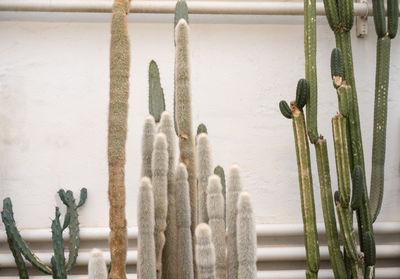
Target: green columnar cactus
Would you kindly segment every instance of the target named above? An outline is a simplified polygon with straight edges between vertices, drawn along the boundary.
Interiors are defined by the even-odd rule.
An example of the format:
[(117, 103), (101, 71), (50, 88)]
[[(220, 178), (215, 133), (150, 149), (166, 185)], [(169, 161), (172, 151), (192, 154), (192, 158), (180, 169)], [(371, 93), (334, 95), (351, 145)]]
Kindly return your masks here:
[(196, 263), (199, 274), (199, 278), (204, 279), (213, 279), (219, 277), (215, 277), (215, 271), (216, 257), (213, 242), (211, 241), (212, 235), (210, 227), (204, 223), (200, 223), (196, 229)]
[(175, 143), (176, 145), (174, 126), (172, 115), (168, 112), (164, 111), (161, 116), (161, 120), (159, 128), (160, 132), (166, 135), (168, 146), (168, 171), (167, 175), (168, 181), (168, 199), (167, 222), (167, 227), (165, 233), (166, 242), (164, 247), (162, 263), (162, 270), (163, 278), (170, 279), (177, 278), (177, 249), (178, 241), (177, 237), (176, 204), (176, 198), (175, 170)]
[(383, 0), (373, 0), (373, 11), (375, 27), (378, 38), (377, 43), (376, 75), (375, 78), (375, 94), (374, 117), (372, 153), (371, 190), (370, 188), (370, 206), (372, 222), (375, 221), (380, 211), (383, 197), (384, 185), (384, 168), (386, 144), (387, 111), (388, 91), (389, 79), (390, 57), (391, 40), (396, 36), (398, 25), (398, 15), (399, 13), (398, 0), (388, 0), (388, 23), (386, 29), (385, 12)]
[(175, 67), (175, 117), (177, 122), (180, 153), (180, 161), (186, 165), (188, 174), (190, 195), (191, 219), (191, 228), (193, 243), (194, 246), (195, 236), (195, 229), (197, 225), (198, 215), (198, 204), (196, 174), (196, 165), (194, 141), (194, 136), (192, 126), (191, 93), (189, 51), (189, 27), (187, 23), (184, 19), (180, 19), (176, 27), (176, 38)]
[(176, 170), (176, 188), (180, 190), (176, 192), (176, 201), (177, 207), (176, 211), (177, 217), (178, 239), (178, 278), (194, 279), (193, 259), (192, 243), (191, 232), (190, 228), (191, 222), (190, 197), (189, 192), (188, 175), (185, 164), (180, 163)]
[(161, 115), (164, 110), (165, 112), (165, 103), (163, 89), (160, 82), (160, 75), (158, 67), (156, 61), (152, 60), (149, 65), (149, 113), (153, 116), (156, 123), (159, 123), (161, 119)]
[(167, 226), (166, 218), (167, 220), (168, 198), (168, 149), (167, 151), (168, 146), (165, 134), (160, 133), (155, 137), (152, 159), (152, 172), (153, 174), (152, 181), (154, 196), (155, 224), (155, 231), (154, 231), (156, 255), (157, 278), (161, 278), (162, 274), (162, 253), (165, 242), (165, 237), (164, 232)]
[(109, 242), (111, 255), (111, 268), (109, 279), (126, 279), (126, 273), (127, 233), (125, 211), (125, 160), (126, 162), (125, 150), (127, 131), (128, 102), (129, 92), (130, 50), (126, 16), (129, 12), (130, 0), (114, 0), (111, 27), (110, 66), (110, 92), (108, 126), (108, 158), (109, 180), (109, 187), (108, 191), (110, 206), (109, 222), (110, 226), (110, 238)]
[(147, 177), (152, 178), (152, 157), (154, 140), (156, 131), (154, 118), (151, 115), (146, 118), (145, 123), (143, 128), (142, 141), (142, 162), (141, 177)]
[(227, 272), (228, 278), (234, 279), (238, 278), (238, 260), (237, 237), (237, 213), (238, 215), (237, 205), (239, 196), (242, 189), (239, 166), (233, 165), (230, 170), (228, 180), (227, 197), (226, 201), (227, 207)]
[(8, 231), (6, 227), (7, 242), (15, 260), (16, 265), (20, 279), (27, 279), (29, 278), (25, 263), (21, 253), (18, 248), (18, 247), (9, 230)]
[(150, 179), (144, 176), (141, 181), (139, 189), (138, 204), (137, 213), (138, 211), (138, 259), (137, 264), (138, 274), (138, 278), (147, 279), (156, 279), (156, 265), (155, 242), (154, 238), (155, 222), (154, 216), (155, 216), (154, 204), (153, 191)]
[(215, 279), (226, 279), (226, 236), (224, 216), (224, 206), (225, 202), (222, 193), (222, 189), (220, 177), (216, 175), (210, 176), (208, 181), (207, 196), (207, 208), (209, 220), (208, 223), (211, 229), (212, 233), (212, 242), (215, 249), (215, 272), (216, 270)]
[(210, 147), (209, 139), (207, 134), (203, 133), (198, 136), (197, 141), (196, 151), (197, 167), (197, 175), (198, 199), (199, 197), (198, 203), (199, 223), (208, 223), (209, 218), (207, 212), (207, 188), (209, 176), (212, 174), (212, 163)]
[(100, 249), (93, 249), (90, 256), (88, 266), (88, 279), (107, 279), (108, 275), (107, 267), (104, 259), (103, 254)]
[(214, 170), (214, 174), (218, 175), (220, 177), (222, 189), (222, 192), (225, 203), (224, 204), (224, 215), (225, 227), (226, 225), (226, 185), (224, 169), (220, 166), (218, 165)]
[(238, 260), (239, 264), (238, 271), (238, 279), (253, 279), (257, 278), (257, 269), (256, 265), (257, 257), (256, 253), (257, 247), (257, 240), (255, 228), (255, 223), (249, 194), (246, 192), (242, 192), (239, 197), (237, 208), (238, 208), (237, 223), (237, 238)]
[(198, 125), (197, 130), (197, 136), (198, 136), (203, 133), (208, 134), (207, 128), (205, 124), (202, 123)]

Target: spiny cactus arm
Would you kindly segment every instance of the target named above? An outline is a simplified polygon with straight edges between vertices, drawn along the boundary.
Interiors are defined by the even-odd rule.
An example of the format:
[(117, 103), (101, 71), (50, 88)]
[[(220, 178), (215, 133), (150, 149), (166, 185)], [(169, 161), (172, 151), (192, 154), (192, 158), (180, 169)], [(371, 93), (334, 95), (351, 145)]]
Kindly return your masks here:
[(304, 238), (306, 251), (308, 270), (312, 273), (318, 274), (320, 259), (317, 228), (316, 225), (316, 217), (313, 190), (311, 168), (309, 147), (307, 137), (305, 126), (304, 115), (292, 102), (291, 106), (293, 118), (293, 129), (295, 141), (300, 189), (302, 213), (304, 228)]
[(142, 162), (141, 177), (147, 177), (152, 178), (152, 156), (154, 144), (154, 142), (156, 130), (155, 122), (153, 116), (149, 115), (145, 120), (144, 127), (143, 125), (142, 144)]
[(255, 228), (255, 224), (252, 207), (251, 203), (250, 196), (247, 192), (242, 192), (239, 197), (237, 206), (238, 210), (237, 221), (237, 235), (238, 257), (239, 266), (238, 271), (238, 278), (253, 279), (257, 279), (257, 269), (256, 265), (257, 257), (256, 253), (257, 247), (257, 240)]
[(228, 174), (227, 195), (226, 203), (227, 211), (227, 264), (228, 264), (227, 268), (228, 274), (227, 278), (238, 278), (238, 265), (239, 267), (238, 259), (237, 236), (237, 217), (238, 211), (237, 206), (238, 200), (242, 187), (239, 167), (237, 165), (233, 165), (230, 169), (229, 176)]
[(221, 278), (223, 277), (215, 277), (215, 267), (216, 261), (215, 248), (213, 244), (211, 235), (212, 235), (210, 227), (205, 223), (200, 223), (196, 229), (196, 263), (199, 274), (199, 278), (204, 279), (208, 279)]
[(303, 79), (300, 79), (298, 82), (296, 90), (296, 98), (295, 103), (297, 108), (301, 109), (306, 105), (308, 96), (310, 91), (309, 86), (307, 80)]
[(168, 199), (167, 222), (167, 227), (165, 233), (166, 242), (164, 248), (162, 255), (163, 256), (162, 263), (162, 275), (167, 279), (172, 279), (177, 278), (177, 249), (178, 241), (177, 237), (176, 212), (176, 195), (175, 172), (176, 162), (175, 164), (176, 143), (173, 116), (168, 112), (166, 111), (162, 113), (159, 131), (165, 134), (167, 139), (168, 147)]
[(292, 112), (289, 106), (286, 101), (282, 100), (279, 104), (279, 108), (282, 114), (285, 118), (290, 119), (292, 118)]
[(373, 10), (373, 15), (375, 28), (378, 38), (381, 38), (385, 36), (386, 32), (386, 27), (385, 12), (384, 1), (380, 0), (372, 0)]
[(125, 150), (127, 133), (128, 103), (129, 93), (130, 53), (130, 46), (127, 28), (127, 15), (129, 11), (130, 0), (114, 0), (112, 15), (111, 26), (110, 61), (110, 91), (108, 125), (108, 159), (109, 181), (108, 194), (110, 206), (109, 214), (110, 234), (109, 243), (111, 255), (111, 270), (109, 275), (109, 279), (126, 279), (127, 230), (125, 212), (125, 168), (126, 154)]
[(376, 254), (376, 250), (374, 237), (373, 233), (369, 232), (367, 232), (365, 236), (365, 241), (366, 249), (365, 254), (366, 274), (366, 278), (371, 279), (375, 278), (375, 272)]
[(154, 233), (155, 221), (153, 189), (149, 177), (143, 177), (140, 183), (138, 201), (138, 249), (138, 261), (137, 265), (138, 273), (138, 278), (155, 279), (156, 277), (156, 263), (155, 246)]
[(391, 39), (395, 38), (395, 37), (397, 33), (399, 22), (398, 23), (399, 13), (399, 5), (398, 0), (389, 0), (387, 1), (388, 19), (388, 35)]
[(343, 65), (343, 59), (341, 50), (338, 48), (334, 48), (331, 53), (331, 64), (330, 62), (331, 69), (331, 75), (335, 89), (339, 88), (342, 84), (344, 74)]
[(211, 237), (213, 245), (215, 249), (215, 261), (216, 279), (226, 279), (226, 235), (224, 217), (224, 206), (225, 202), (222, 194), (222, 190), (221, 181), (218, 175), (211, 175), (208, 180), (207, 195), (207, 208), (209, 220), (208, 222), (212, 233)]
[(86, 188), (82, 188), (80, 192), (80, 199), (78, 204), (77, 207), (78, 208), (82, 206), (83, 206), (86, 201), (87, 197), (87, 190)]
[(353, 0), (341, 0), (339, 5), (340, 9), (341, 23), (343, 30), (348, 31), (350, 31), (352, 29), (354, 21), (354, 7)]
[(102, 253), (101, 250), (97, 249), (92, 249), (88, 265), (88, 279), (107, 279), (108, 273), (106, 264)]
[(336, 222), (331, 185), (330, 172), (326, 140), (324, 138), (320, 137), (315, 146), (316, 153), (320, 187), (322, 206), (328, 244), (330, 259), (335, 278), (340, 279), (346, 279), (347, 277), (345, 265), (340, 249), (340, 247)]
[(3, 222), (6, 228), (6, 231), (11, 235), (14, 240), (15, 244), (20, 252), (24, 257), (28, 261), (34, 266), (41, 271), (47, 274), (52, 274), (51, 268), (42, 263), (38, 257), (30, 250), (26, 243), (22, 238), (16, 226), (15, 221), (13, 216), (12, 203), (10, 198), (5, 198), (3, 201), (3, 210), (1, 213)]
[(336, 0), (325, 0), (323, 1), (327, 19), (331, 29), (335, 32), (335, 31), (339, 29), (340, 25), (339, 27), (340, 20), (339, 15), (338, 4)]
[(198, 196), (198, 205), (199, 223), (208, 223), (207, 204), (207, 189), (209, 178), (212, 173), (212, 163), (210, 145), (208, 135), (202, 132), (197, 138), (196, 152), (197, 166), (197, 178)]
[(53, 244), (54, 256), (55, 266), (56, 270), (53, 269), (53, 272), (58, 275), (57, 276), (58, 279), (67, 279), (66, 265), (64, 253), (64, 245), (61, 225), (60, 222), (60, 214), (59, 209), (60, 208), (56, 207), (55, 219), (52, 222), (51, 231), (52, 229), (52, 240)]
[(214, 174), (218, 175), (220, 177), (222, 189), (222, 192), (225, 203), (224, 204), (224, 215), (225, 227), (226, 225), (226, 183), (224, 169), (220, 166), (218, 165), (214, 170)]
[(190, 227), (191, 223), (190, 197), (189, 192), (188, 175), (185, 164), (181, 163), (180, 162), (176, 170), (176, 188), (179, 189), (176, 193), (176, 202), (177, 206), (176, 211), (177, 216), (178, 240), (178, 278), (183, 278), (192, 279), (194, 278), (192, 240)]
[(156, 123), (160, 122), (162, 112), (165, 111), (165, 102), (163, 90), (161, 86), (159, 69), (156, 62), (152, 60), (149, 65), (149, 75), (148, 79), (149, 85), (149, 112), (154, 118)]
[(161, 279), (162, 273), (162, 253), (165, 242), (165, 237), (164, 233), (167, 226), (168, 194), (168, 146), (166, 137), (164, 133), (160, 133), (155, 137), (152, 159), (152, 171), (153, 175), (152, 180), (154, 196), (155, 224), (155, 229), (154, 234), (155, 238), (156, 260), (157, 277)]

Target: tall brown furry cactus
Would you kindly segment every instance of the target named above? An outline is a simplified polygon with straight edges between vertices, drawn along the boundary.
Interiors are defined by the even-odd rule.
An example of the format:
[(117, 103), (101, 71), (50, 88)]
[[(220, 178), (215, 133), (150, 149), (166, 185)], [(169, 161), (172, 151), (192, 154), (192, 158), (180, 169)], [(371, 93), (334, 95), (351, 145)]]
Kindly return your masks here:
[(125, 158), (125, 150), (127, 130), (128, 99), (129, 91), (130, 50), (126, 16), (129, 11), (130, 4), (129, 0), (114, 0), (113, 11), (111, 26), (110, 70), (110, 92), (108, 126), (108, 157), (109, 179), (109, 187), (108, 191), (110, 206), (109, 213), (110, 237), (109, 241), (111, 256), (111, 270), (109, 275), (109, 279), (122, 279), (126, 278), (126, 268), (125, 268), (127, 248), (127, 233), (125, 211)]

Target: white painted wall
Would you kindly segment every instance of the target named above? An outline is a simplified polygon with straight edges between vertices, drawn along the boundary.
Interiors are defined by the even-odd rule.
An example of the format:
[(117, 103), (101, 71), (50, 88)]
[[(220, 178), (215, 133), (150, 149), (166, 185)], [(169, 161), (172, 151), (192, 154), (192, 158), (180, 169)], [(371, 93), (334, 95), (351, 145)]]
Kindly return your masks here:
[[(0, 199), (10, 196), (14, 204), (15, 217), (20, 228), (48, 228), (56, 205), (61, 205), (55, 191), (62, 187), (72, 189), (76, 194), (83, 185), (88, 188), (89, 196), (86, 206), (80, 211), (82, 227), (104, 227), (108, 225), (107, 174), (106, 150), (107, 146), (108, 74), (110, 15), (83, 14), (79, 15), (65, 14), (0, 13)], [(291, 122), (282, 117), (278, 109), (280, 99), (294, 99), (297, 80), (304, 76), (303, 33), (302, 17), (193, 16), (191, 27), (192, 80), (194, 123), (207, 123), (212, 145), (214, 162), (221, 165), (227, 170), (233, 162), (242, 166), (244, 187), (252, 193), (257, 223), (301, 223), (296, 161)], [(136, 202), (140, 168), (140, 142), (142, 123), (148, 112), (147, 97), (147, 67), (152, 58), (159, 64), (168, 109), (172, 110), (174, 50), (172, 16), (130, 15), (129, 29), (132, 53), (131, 70), (131, 88), (126, 173), (128, 226), (136, 226)], [(387, 143), (387, 156), (384, 204), (379, 218), (380, 222), (400, 222), (400, 166), (399, 162), (400, 136), (400, 39), (395, 39), (392, 45), (392, 50)], [(371, 156), (376, 34), (370, 17), (369, 36), (364, 39), (353, 38), (353, 50), (367, 170), (369, 178)], [(333, 187), (337, 188), (330, 120), (338, 110), (336, 96), (330, 80), (329, 65), (330, 52), (334, 45), (333, 34), (324, 18), (318, 18), (318, 31), (319, 130), (328, 139)], [(315, 194), (318, 211), (318, 222), (323, 222), (316, 167), (313, 163)]]

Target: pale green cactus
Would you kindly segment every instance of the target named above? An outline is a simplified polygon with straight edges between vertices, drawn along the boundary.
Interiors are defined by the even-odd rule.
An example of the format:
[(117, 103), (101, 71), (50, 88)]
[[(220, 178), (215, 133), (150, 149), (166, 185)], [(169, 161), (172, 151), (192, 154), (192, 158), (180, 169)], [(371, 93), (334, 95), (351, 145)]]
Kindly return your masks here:
[(207, 204), (207, 188), (209, 176), (212, 174), (212, 163), (210, 147), (209, 139), (207, 134), (203, 133), (197, 136), (197, 141), (196, 152), (197, 166), (198, 197), (199, 199), (198, 203), (199, 221), (201, 223), (208, 223)]
[(215, 275), (215, 269), (216, 257), (213, 242), (211, 241), (211, 237), (212, 233), (210, 227), (204, 223), (200, 223), (196, 229), (196, 261), (197, 267), (199, 274), (199, 279), (212, 279), (216, 278)]

